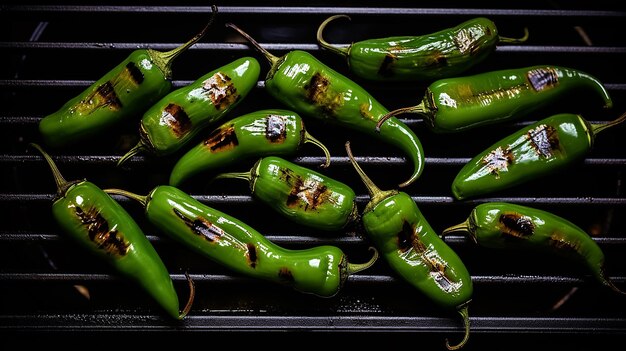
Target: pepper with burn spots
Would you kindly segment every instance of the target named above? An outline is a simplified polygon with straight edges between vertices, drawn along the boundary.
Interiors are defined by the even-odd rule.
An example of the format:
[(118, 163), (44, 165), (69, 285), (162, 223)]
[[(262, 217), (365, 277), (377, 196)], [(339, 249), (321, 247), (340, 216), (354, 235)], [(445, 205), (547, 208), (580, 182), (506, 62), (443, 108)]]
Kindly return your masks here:
[(554, 66), (532, 66), (523, 68), (509, 69), (482, 73), (470, 76), (441, 79), (430, 84), (422, 100), (418, 105), (395, 110), (380, 119), (377, 125), (377, 129), (385, 122), (386, 118), (404, 113), (416, 113), (422, 115), (427, 125), (432, 131), (442, 133), (465, 131), (476, 127), (518, 119), (527, 115), (576, 91), (593, 90), (602, 98), (605, 108), (611, 108), (613, 103), (603, 84), (594, 77), (582, 71), (570, 68)]
[(446, 347), (451, 350), (461, 348), (468, 341), (470, 328), (468, 310), (473, 292), (472, 280), (466, 267), (459, 257), (434, 231), (413, 200), (407, 193), (394, 190), (383, 191), (376, 186), (360, 167), (354, 158), (347, 141), (346, 149), (351, 162), (368, 190), (370, 198), (361, 216), (363, 225), (369, 237), (393, 270), (403, 279), (439, 305), (448, 310), (456, 310), (463, 318), (465, 330), (464, 338), (459, 344), (451, 346), (446, 339)]
[(251, 37), (233, 24), (226, 25), (236, 30), (261, 52), (272, 65), (266, 77), (265, 88), (273, 97), (304, 117), (317, 118), (330, 123), (355, 130), (396, 147), (403, 151), (407, 158), (412, 164), (413, 169), (409, 178), (400, 184), (401, 187), (408, 186), (420, 177), (424, 166), (424, 153), (420, 140), (411, 129), (398, 119), (392, 117), (384, 124), (379, 133), (374, 132), (376, 124), (382, 116), (388, 113), (387, 109), (362, 87), (345, 76), (332, 69), (307, 52), (299, 50), (294, 50), (281, 57), (276, 57), (263, 48)]
[(358, 210), (356, 204), (356, 196), (353, 190), (347, 185), (323, 174), (293, 163), (277, 156), (269, 156), (258, 160), (249, 172), (238, 172), (224, 173), (217, 175), (214, 179), (229, 178), (242, 179), (248, 181), (252, 195), (282, 215), (296, 223), (318, 229), (332, 231), (341, 229), (355, 222), (358, 218)]
[(558, 114), (546, 118), (521, 129), (497, 142), (470, 160), (458, 173), (452, 183), (452, 192), (455, 198), (459, 200), (486, 194), (517, 186), (563, 169), (581, 160), (591, 149), (597, 134), (626, 120), (626, 113), (611, 122), (600, 124), (592, 124), (578, 114)]
[(151, 49), (139, 49), (134, 51), (123, 61), (81, 93), (67, 102), (57, 111), (43, 118), (39, 124), (39, 130), (46, 144), (53, 147), (63, 147), (83, 141), (100, 134), (118, 125), (127, 118), (142, 113), (171, 90), (172, 71), (171, 67), (175, 59), (204, 36), (210, 27), (217, 13), (217, 7), (213, 6), (211, 19), (201, 32), (179, 47), (167, 52), (161, 52)]
[(204, 128), (221, 119), (238, 104), (250, 91), (256, 85), (260, 71), (259, 62), (253, 57), (243, 57), (219, 68), (201, 77), (187, 86), (173, 91), (164, 97), (144, 113), (140, 123), (138, 144), (119, 159), (118, 165), (120, 165), (141, 151), (146, 151), (159, 156), (171, 154), (177, 151), (185, 145)]
[(113, 267), (118, 272), (138, 284), (161, 305), (168, 315), (176, 319), (183, 319), (191, 308), (194, 296), (193, 282), (189, 279), (191, 293), (185, 308), (179, 313), (179, 301), (174, 286), (167, 269), (155, 250), (133, 218), (110, 196), (94, 184), (85, 180), (66, 181), (50, 156), (37, 145), (32, 144), (43, 156), (52, 171), (57, 187), (57, 191), (52, 208), (54, 218), (65, 234), (93, 255)]
[(324, 166), (328, 166), (330, 162), (330, 155), (326, 147), (306, 130), (302, 118), (295, 112), (279, 109), (269, 109), (254, 112), (234, 118), (212, 131), (206, 138), (180, 158), (171, 172), (169, 183), (173, 186), (177, 186), (187, 179), (199, 173), (218, 169), (232, 165), (254, 156), (259, 157), (273, 155), (293, 155), (306, 143), (315, 144), (323, 150), (326, 160)]
[(346, 58), (351, 72), (361, 78), (376, 81), (422, 81), (456, 76), (483, 61), (494, 51), (498, 43), (520, 43), (526, 41), (528, 34), (527, 29), (524, 37), (519, 39), (506, 38), (499, 35), (497, 27), (491, 20), (481, 17), (470, 19), (456, 26), (433, 33), (417, 36), (399, 36), (383, 38), (369, 39), (353, 43), (346, 47), (333, 46), (324, 40), (322, 35), (325, 28), (331, 21), (340, 18), (351, 18), (346, 15), (334, 15), (322, 22), (317, 31), (317, 41), (320, 46), (330, 51)]
[(583, 229), (566, 219), (546, 211), (526, 206), (501, 202), (489, 202), (475, 206), (466, 220), (462, 223), (450, 227), (443, 231), (443, 236), (453, 233), (466, 233), (478, 246), (497, 249), (537, 249), (560, 254), (583, 263), (595, 278), (604, 285), (619, 293), (624, 294), (609, 278), (605, 271), (605, 256), (600, 247)]
[(314, 294), (323, 297), (331, 297), (337, 294), (350, 275), (368, 268), (377, 260), (378, 252), (372, 248), (374, 254), (369, 261), (361, 264), (349, 263), (344, 252), (336, 246), (325, 245), (299, 250), (282, 248), (269, 240), (259, 232), (236, 218), (205, 205), (175, 187), (162, 185), (156, 187), (146, 196), (142, 196), (118, 189), (106, 189), (107, 193), (122, 195), (138, 201), (145, 207), (145, 214), (150, 222), (168, 236), (207, 258), (212, 260), (241, 274), (286, 285), (304, 293)]

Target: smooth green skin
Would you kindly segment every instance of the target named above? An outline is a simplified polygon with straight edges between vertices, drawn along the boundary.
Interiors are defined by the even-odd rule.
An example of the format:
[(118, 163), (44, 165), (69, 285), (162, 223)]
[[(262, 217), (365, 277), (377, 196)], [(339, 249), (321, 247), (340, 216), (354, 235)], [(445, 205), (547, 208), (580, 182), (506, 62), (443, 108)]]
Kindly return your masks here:
[[(339, 248), (332, 246), (319, 246), (301, 250), (291, 250), (280, 247), (268, 240), (254, 229), (239, 220), (199, 202), (179, 189), (169, 186), (158, 186), (149, 194), (145, 212), (149, 221), (162, 230), (166, 235), (212, 260), (242, 274), (287, 285), (299, 291), (325, 297), (331, 297), (337, 293), (347, 278), (346, 270), (347, 262), (345, 255)], [(174, 209), (184, 216), (185, 220), (175, 213)], [(194, 230), (188, 224), (195, 223)]]
[[(529, 67), (488, 72), (471, 76), (442, 79), (431, 84), (428, 88), (421, 104), (417, 106), (414, 112), (423, 114), (434, 132), (456, 132), (466, 130), (480, 126), (513, 120), (527, 115), (536, 110), (556, 101), (574, 90), (587, 89), (597, 92), (603, 99), (605, 108), (612, 108), (612, 101), (603, 85), (595, 77), (575, 69), (555, 66), (533, 66)], [(550, 72), (556, 80), (547, 84), (537, 83), (533, 84), (529, 79), (529, 72)]]
[[(168, 94), (146, 111), (141, 120), (140, 133), (142, 142), (147, 149), (157, 155), (167, 155), (175, 152), (185, 145), (199, 132), (206, 127), (218, 121), (241, 102), (257, 83), (260, 71), (260, 65), (254, 57), (243, 57), (206, 74), (187, 86), (176, 90)], [(227, 103), (222, 108), (218, 108), (202, 86), (215, 75), (230, 77), (230, 81), (236, 90), (234, 94), (238, 95), (232, 103)], [(170, 117), (165, 110), (171, 103), (182, 107), (187, 115), (191, 124), (189, 128), (179, 135), (164, 121)], [(228, 99), (233, 94), (226, 94)]]
[[(378, 120), (389, 111), (363, 88), (348, 78), (335, 71), (318, 60), (310, 54), (304, 51), (294, 50), (279, 59), (268, 73), (265, 83), (266, 90), (279, 101), (302, 115), (327, 121), (361, 132), (390, 144), (402, 150), (413, 165), (413, 172), (408, 180), (399, 185), (407, 186), (419, 178), (423, 170), (424, 164), (424, 153), (420, 140), (410, 128), (393, 116), (382, 126), (379, 134), (375, 130)], [(315, 74), (319, 74), (318, 85), (324, 85), (319, 82), (325, 82), (327, 91), (312, 98), (307, 88)]]
[(455, 76), (467, 70), (485, 59), (494, 50), (499, 39), (497, 29), (494, 23), (486, 18), (475, 18), (462, 23), (455, 27), (420, 36), (401, 36), (367, 40), (354, 43), (348, 48), (347, 58), (350, 69), (356, 75), (365, 79), (377, 81), (415, 81), (430, 80)]
[[(254, 112), (234, 118), (212, 131), (206, 138), (181, 157), (175, 165), (170, 175), (169, 184), (173, 186), (178, 186), (185, 180), (202, 172), (214, 171), (237, 163), (254, 156), (283, 155), (287, 156), (295, 154), (305, 142), (304, 129), (304, 124), (300, 116), (294, 112), (280, 109), (269, 109)], [(284, 138), (274, 138), (280, 131), (268, 129), (270, 119), (281, 118), (284, 124)]]
[(218, 175), (218, 178), (238, 178), (248, 180), (252, 195), (285, 217), (296, 223), (317, 229), (329, 231), (340, 230), (353, 221), (357, 217), (356, 195), (350, 186), (308, 168), (300, 166), (277, 156), (269, 156), (258, 160), (249, 172), (243, 173), (227, 173)]
[[(544, 176), (562, 169), (583, 158), (591, 149), (595, 135), (590, 124), (581, 116), (574, 114), (558, 114), (539, 121), (512, 134), (495, 143), (472, 159), (459, 171), (452, 184), (452, 192), (455, 198), (459, 200), (486, 194), (509, 188)], [(558, 140), (559, 149), (545, 148), (547, 143), (543, 143), (543, 153), (539, 153), (529, 137), (529, 133), (538, 127), (546, 125), (555, 129)], [(506, 161), (506, 150), (510, 150), (511, 163)], [(486, 157), (497, 161), (497, 167), (487, 161)]]
[[(64, 104), (58, 111), (43, 118), (39, 124), (39, 130), (46, 144), (55, 147), (60, 147), (84, 140), (99, 134), (115, 125), (127, 117), (142, 112), (171, 90), (171, 76), (165, 73), (155, 61), (154, 55), (155, 51), (142, 49), (133, 51), (126, 59), (81, 93)], [(94, 97), (98, 88), (110, 81), (115, 93), (121, 104), (119, 109), (114, 108), (102, 98)], [(143, 76), (143, 81), (139, 84), (134, 83), (127, 72), (126, 67), (128, 63), (133, 63)]]
[[(86, 181), (81, 181), (72, 185), (55, 200), (52, 208), (54, 217), (65, 233), (95, 256), (113, 266), (118, 272), (135, 281), (150, 295), (159, 303), (172, 318), (179, 319), (179, 301), (168, 271), (157, 253), (140, 228), (128, 213), (113, 199), (94, 184)], [(98, 214), (107, 221), (109, 230), (105, 232), (97, 231), (102, 235), (116, 236), (120, 241), (129, 243), (128, 249), (125, 255), (116, 254), (115, 250), (111, 251), (100, 245), (90, 238), (89, 227), (91, 223), (84, 223), (77, 213), (76, 208), (81, 208), (84, 213)], [(111, 232), (114, 227), (116, 232)]]

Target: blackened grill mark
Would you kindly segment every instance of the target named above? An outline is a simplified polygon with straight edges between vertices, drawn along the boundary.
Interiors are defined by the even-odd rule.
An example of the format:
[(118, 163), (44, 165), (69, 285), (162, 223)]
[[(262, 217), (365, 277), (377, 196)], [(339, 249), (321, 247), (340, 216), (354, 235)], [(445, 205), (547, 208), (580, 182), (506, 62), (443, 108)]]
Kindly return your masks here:
[(249, 263), (252, 268), (255, 268), (258, 260), (256, 248), (254, 244), (250, 243), (248, 243), (247, 246)]
[(129, 62), (126, 66), (126, 70), (131, 78), (131, 79), (136, 85), (140, 85), (144, 80), (144, 76), (140, 69), (136, 66), (134, 62)]
[(267, 118), (267, 122), (266, 126), (265, 137), (272, 143), (283, 143), (287, 137), (287, 133), (285, 120), (281, 116), (277, 115), (268, 115)]
[(115, 229), (111, 230), (108, 222), (96, 208), (90, 208), (85, 212), (81, 207), (75, 206), (75, 212), (82, 224), (87, 228), (89, 239), (96, 244), (98, 248), (102, 249), (108, 254), (116, 256), (125, 256), (128, 252), (130, 244), (125, 241), (123, 236)]
[(556, 231), (550, 236), (548, 244), (557, 250), (561, 253), (566, 255), (568, 254), (573, 256), (580, 255), (581, 249), (581, 242), (573, 242), (568, 239), (566, 235), (560, 232)]
[(527, 78), (534, 90), (538, 92), (548, 88), (554, 87), (558, 85), (559, 81), (558, 75), (555, 69), (550, 67), (548, 68), (542, 68), (531, 70), (527, 73)]
[(282, 267), (279, 269), (278, 276), (281, 281), (288, 282), (292, 282), (295, 280), (291, 271), (286, 267)]
[(448, 64), (448, 58), (443, 52), (439, 51), (435, 51), (427, 57), (425, 65), (429, 67), (429, 68), (433, 68), (447, 66)]
[(543, 157), (548, 158), (552, 157), (555, 151), (560, 151), (560, 144), (557, 131), (555, 128), (549, 125), (542, 124), (527, 133), (527, 137), (535, 151), (538, 155)]
[(401, 252), (405, 252), (409, 250), (412, 246), (412, 238), (414, 234), (414, 231), (411, 225), (406, 221), (404, 221), (401, 231), (397, 234), (398, 242), (398, 248)]
[(320, 108), (321, 112), (326, 116), (334, 116), (338, 108), (342, 105), (343, 101), (341, 94), (332, 94), (329, 88), (330, 82), (328, 78), (324, 76), (319, 72), (316, 72), (312, 77), (308, 84), (303, 87), (306, 91), (306, 98), (311, 102)]
[(189, 132), (191, 128), (192, 124), (190, 118), (184, 110), (180, 105), (170, 103), (163, 109), (161, 119), (161, 123), (169, 126), (174, 134), (179, 138)]
[(220, 228), (207, 221), (206, 219), (199, 217), (194, 220), (187, 218), (182, 212), (175, 208), (173, 208), (173, 212), (180, 218), (184, 221), (187, 226), (191, 229), (193, 233), (211, 242), (218, 241), (225, 232)]
[(211, 152), (220, 152), (230, 150), (238, 146), (238, 141), (235, 129), (233, 124), (232, 124), (224, 128), (220, 128), (214, 131), (203, 141), (203, 145), (209, 148)]
[(508, 166), (514, 162), (514, 156), (512, 152), (509, 148), (503, 149), (499, 147), (486, 155), (481, 159), (481, 163), (485, 165), (488, 169), (490, 173), (494, 175), (498, 180), (501, 171), (508, 171)]
[(119, 110), (122, 108), (122, 104), (117, 95), (114, 89), (113, 84), (109, 81), (108, 81), (98, 86), (95, 93), (100, 97), (101, 101), (95, 107), (108, 106), (112, 110)]
[(502, 225), (500, 229), (502, 234), (508, 235), (519, 238), (525, 238), (534, 235), (535, 226), (530, 217), (524, 216), (518, 213), (514, 212), (510, 212), (501, 214), (498, 220)]
[(379, 75), (385, 77), (390, 77), (394, 75), (393, 65), (394, 63), (397, 59), (398, 58), (393, 55), (388, 53), (389, 54), (386, 54), (381, 64), (377, 73)]
[(204, 92), (211, 100), (216, 109), (221, 111), (229, 107), (239, 100), (240, 96), (232, 82), (231, 78), (224, 73), (218, 72), (203, 82), (202, 88)]
[(296, 207), (302, 202), (304, 202), (304, 206), (299, 206), (305, 211), (309, 210), (314, 211), (328, 199), (330, 191), (327, 186), (316, 181), (305, 182), (301, 176), (294, 174), (292, 170), (280, 168), (281, 177), (280, 178), (285, 180), (291, 187), (291, 190), (286, 199), (286, 205), (289, 207)]

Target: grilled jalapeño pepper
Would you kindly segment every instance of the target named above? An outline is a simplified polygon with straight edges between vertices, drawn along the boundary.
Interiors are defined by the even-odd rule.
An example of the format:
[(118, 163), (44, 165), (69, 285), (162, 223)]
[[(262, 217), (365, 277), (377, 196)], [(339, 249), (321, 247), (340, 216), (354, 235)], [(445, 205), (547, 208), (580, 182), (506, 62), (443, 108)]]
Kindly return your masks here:
[(619, 293), (624, 294), (624, 292), (618, 289), (605, 273), (605, 257), (601, 249), (587, 233), (575, 224), (563, 218), (549, 212), (525, 206), (500, 202), (493, 202), (477, 205), (463, 223), (450, 227), (443, 231), (442, 235), (459, 232), (467, 233), (479, 246), (499, 249), (504, 248), (545, 249), (575, 258), (585, 264), (594, 277), (604, 285)]
[(146, 196), (141, 196), (117, 189), (106, 189), (110, 193), (124, 195), (140, 202), (144, 206), (147, 219), (170, 237), (204, 256), (237, 272), (250, 276), (287, 285), (301, 292), (314, 294), (323, 297), (331, 297), (338, 293), (349, 275), (368, 268), (376, 261), (378, 254), (375, 249), (371, 261), (361, 264), (349, 263), (344, 253), (338, 247), (326, 245), (300, 250), (285, 249), (268, 240), (259, 232), (237, 219), (203, 204), (177, 188), (169, 186), (158, 186)]
[(234, 164), (252, 156), (287, 155), (293, 155), (306, 143), (311, 143), (316, 145), (324, 151), (326, 157), (325, 168), (330, 164), (330, 155), (326, 147), (306, 130), (302, 119), (297, 113), (287, 110), (272, 109), (257, 111), (232, 119), (214, 130), (202, 141), (179, 159), (171, 173), (169, 183), (173, 186), (177, 186), (182, 182), (192, 176), (204, 171), (214, 170)]
[(169, 93), (145, 112), (141, 120), (139, 131), (140, 142), (118, 161), (118, 166), (142, 150), (146, 150), (157, 155), (166, 155), (176, 152), (193, 138), (199, 131), (222, 118), (242, 100), (256, 84), (259, 76), (260, 68), (258, 61), (252, 57), (242, 57), (201, 77), (189, 85)]
[(494, 51), (497, 43), (520, 43), (526, 41), (528, 34), (527, 29), (524, 37), (519, 39), (500, 37), (496, 25), (489, 19), (480, 17), (468, 20), (455, 27), (420, 36), (404, 36), (372, 39), (353, 43), (345, 49), (331, 45), (324, 40), (322, 34), (327, 24), (338, 18), (344, 17), (350, 19), (345, 15), (336, 15), (328, 18), (319, 27), (317, 33), (317, 40), (320, 46), (346, 58), (351, 71), (356, 75), (365, 79), (379, 81), (412, 81), (429, 80), (455, 76), (467, 70), (485, 59), (490, 53)]
[(44, 157), (52, 171), (57, 187), (57, 192), (52, 209), (55, 220), (67, 235), (92, 254), (110, 265), (123, 275), (135, 281), (164, 308), (167, 313), (174, 318), (181, 319), (188, 313), (193, 301), (193, 285), (190, 280), (191, 294), (186, 307), (179, 314), (179, 301), (168, 271), (155, 250), (131, 216), (111, 197), (94, 184), (85, 180), (66, 181), (51, 158), (38, 145), (32, 144)]
[(597, 92), (603, 99), (605, 108), (613, 107), (612, 101), (604, 86), (594, 77), (584, 72), (570, 68), (554, 66), (534, 66), (529, 67), (488, 72), (471, 76), (442, 79), (434, 82), (428, 87), (422, 101), (416, 106), (398, 109), (389, 113), (379, 121), (377, 127), (383, 124), (386, 118), (403, 113), (416, 113), (424, 116), (428, 126), (435, 132), (457, 132), (484, 125), (507, 121), (522, 117), (562, 97), (570, 92), (584, 88)]
[(381, 128), (380, 133), (375, 133), (375, 125), (382, 116), (387, 114), (388, 110), (363, 88), (351, 80), (330, 68), (305, 51), (294, 50), (279, 58), (268, 52), (246, 33), (232, 24), (228, 24), (253, 44), (268, 60), (272, 66), (266, 77), (265, 84), (266, 90), (279, 101), (301, 115), (324, 120), (359, 131), (390, 144), (402, 150), (411, 161), (413, 165), (413, 171), (409, 179), (400, 184), (401, 188), (414, 182), (422, 174), (424, 163), (424, 152), (420, 141), (411, 129), (396, 118), (392, 118)]
[(64, 104), (58, 111), (43, 118), (39, 124), (39, 129), (42, 136), (47, 145), (58, 147), (85, 140), (101, 133), (106, 129), (112, 127), (128, 116), (140, 113), (170, 91), (172, 74), (171, 66), (176, 57), (202, 38), (208, 30), (217, 12), (217, 7), (213, 6), (213, 13), (211, 19), (202, 31), (188, 42), (173, 50), (166, 52), (161, 52), (151, 49), (139, 49), (132, 52), (127, 58), (84, 91)]
[(516, 132), (500, 140), (472, 159), (459, 171), (452, 184), (452, 192), (455, 198), (459, 200), (489, 193), (512, 187), (562, 169), (581, 159), (591, 150), (594, 140), (598, 133), (622, 122), (626, 119), (626, 113), (615, 120), (604, 124), (591, 124), (580, 115), (572, 114), (557, 114), (539, 121)]
[(469, 338), (469, 323), (468, 306), (472, 298), (473, 288), (471, 278), (464, 264), (458, 256), (434, 231), (413, 200), (407, 193), (394, 190), (382, 191), (373, 183), (356, 162), (350, 150), (349, 142), (346, 142), (346, 149), (351, 162), (367, 188), (371, 198), (362, 213), (362, 223), (369, 237), (393, 270), (405, 280), (443, 308), (457, 310), (464, 320), (465, 332), (464, 339), (457, 345), (451, 346), (446, 339), (446, 347), (451, 350), (461, 348)]
[(298, 165), (276, 156), (269, 156), (258, 160), (249, 172), (237, 173), (222, 173), (215, 178), (235, 178), (247, 180), (253, 195), (279, 213), (297, 223), (322, 230), (338, 230), (355, 221), (358, 217), (358, 211), (355, 200), (355, 193), (349, 186), (320, 173)]

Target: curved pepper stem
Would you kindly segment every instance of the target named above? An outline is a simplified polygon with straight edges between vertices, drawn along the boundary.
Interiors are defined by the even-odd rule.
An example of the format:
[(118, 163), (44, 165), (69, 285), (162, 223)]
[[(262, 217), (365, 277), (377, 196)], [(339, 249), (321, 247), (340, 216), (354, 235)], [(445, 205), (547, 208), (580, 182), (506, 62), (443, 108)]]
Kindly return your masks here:
[(226, 26), (235, 30), (240, 34), (247, 40), (258, 50), (262, 53), (269, 62), (272, 67), (276, 65), (280, 59), (280, 58), (272, 54), (264, 48), (253, 38), (248, 34), (235, 25), (231, 23), (227, 23)]
[(338, 18), (348, 18), (346, 19), (351, 20), (350, 16), (345, 15), (334, 15), (323, 21), (319, 27), (317, 31), (317, 36), (316, 36), (318, 44), (325, 49), (343, 56), (348, 57), (350, 53), (350, 47), (346, 48), (341, 48), (330, 44), (324, 40), (323, 36), (323, 32), (328, 23)]
[(195, 296), (195, 284), (188, 273), (189, 272), (185, 272), (185, 276), (187, 280), (189, 289), (189, 296), (186, 304), (182, 311), (179, 315), (178, 319), (181, 320), (188, 314), (192, 307)]
[(522, 43), (526, 41), (529, 37), (529, 31), (527, 27), (525, 27), (524, 30), (524, 36), (520, 38), (514, 38), (499, 36), (499, 42), (502, 43), (512, 44), (517, 43)]
[(619, 117), (614, 120), (607, 123), (601, 124), (591, 124), (592, 134), (594, 136), (608, 128), (612, 127), (621, 123), (625, 121), (626, 119), (626, 112)]
[(315, 145), (319, 147), (324, 152), (326, 161), (324, 162), (326, 163), (321, 164), (320, 167), (325, 168), (329, 167), (331, 160), (330, 152), (324, 144), (309, 133), (305, 129), (303, 139), (303, 143), (310, 143)]
[(468, 308), (468, 304), (466, 302), (458, 311), (461, 316), (462, 316), (464, 324), (465, 331), (463, 339), (459, 343), (455, 345), (450, 346), (448, 339), (446, 339), (446, 348), (449, 350), (457, 350), (463, 347), (467, 342), (469, 338), (470, 328)]
[(30, 143), (29, 145), (38, 150), (42, 155), (50, 168), (54, 178), (57, 189), (57, 196), (60, 197), (64, 196), (64, 195), (71, 186), (75, 184), (80, 181), (67, 181), (62, 175), (55, 163), (52, 159), (38, 144), (34, 143)]
[(375, 128), (376, 132), (380, 133), (380, 129), (383, 124), (390, 118), (396, 115), (407, 113), (412, 113), (428, 115), (430, 111), (426, 108), (424, 102), (422, 102), (415, 106), (406, 107), (397, 109), (389, 112), (381, 117), (377, 123)]
[(371, 259), (366, 262), (358, 264), (352, 263), (348, 263), (347, 267), (347, 271), (348, 275), (350, 275), (364, 270), (369, 268), (370, 267), (375, 263), (379, 256), (378, 250), (377, 250), (373, 247), (369, 247), (369, 251), (373, 251), (373, 255)]
[(117, 164), (118, 168), (120, 166), (128, 160), (144, 150), (147, 149), (145, 145), (142, 141), (140, 141), (124, 155), (118, 160)]
[(108, 194), (113, 195), (120, 195), (129, 198), (138, 202), (144, 207), (148, 206), (147, 205), (147, 200), (148, 202), (147, 196), (142, 196), (125, 190), (113, 188), (109, 189), (104, 189), (103, 191)]

